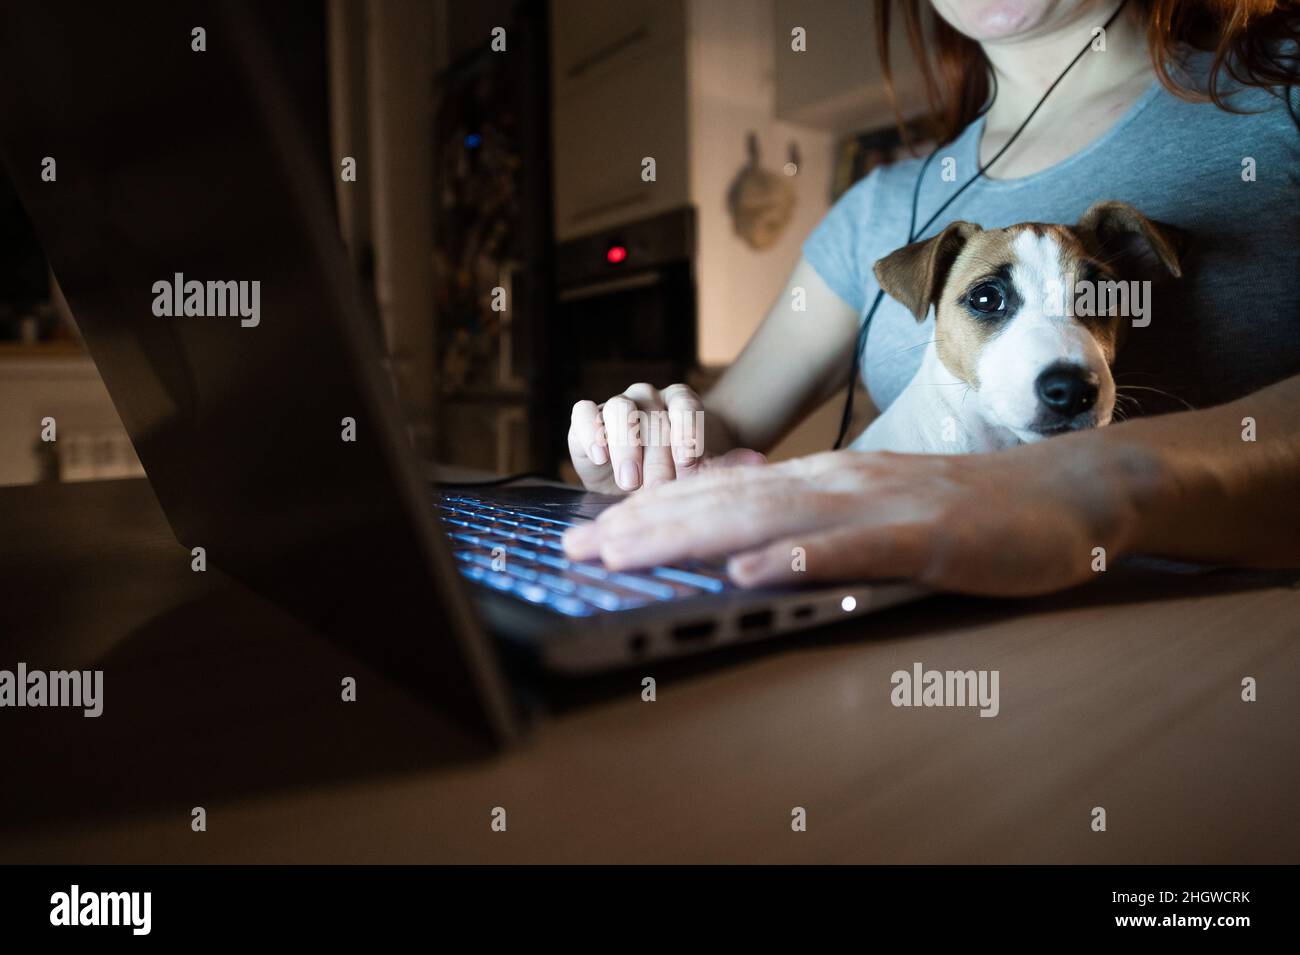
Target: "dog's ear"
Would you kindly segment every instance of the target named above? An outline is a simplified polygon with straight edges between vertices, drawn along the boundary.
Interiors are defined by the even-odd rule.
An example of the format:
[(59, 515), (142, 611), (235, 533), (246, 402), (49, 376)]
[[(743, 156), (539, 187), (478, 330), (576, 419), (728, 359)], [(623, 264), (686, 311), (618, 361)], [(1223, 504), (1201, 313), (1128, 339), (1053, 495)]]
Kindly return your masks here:
[(874, 273), (882, 289), (912, 312), (918, 322), (924, 322), (930, 306), (940, 295), (948, 273), (955, 259), (971, 235), (982, 230), (978, 225), (964, 221), (954, 221), (934, 237), (909, 244), (896, 250), (874, 264)]
[(1089, 252), (1105, 262), (1119, 262), (1142, 274), (1155, 274), (1162, 269), (1177, 279), (1182, 275), (1181, 258), (1186, 246), (1186, 234), (1175, 227), (1149, 219), (1128, 203), (1110, 200), (1094, 203), (1080, 219), (1075, 229)]

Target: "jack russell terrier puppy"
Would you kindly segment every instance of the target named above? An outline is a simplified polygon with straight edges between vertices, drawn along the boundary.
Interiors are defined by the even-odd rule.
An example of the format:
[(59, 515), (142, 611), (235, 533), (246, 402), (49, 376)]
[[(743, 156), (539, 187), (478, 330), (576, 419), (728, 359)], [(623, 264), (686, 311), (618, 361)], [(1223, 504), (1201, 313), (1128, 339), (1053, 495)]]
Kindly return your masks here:
[[(923, 322), (933, 304), (936, 330), (916, 375), (893, 403), (852, 445), (853, 449), (946, 454), (991, 451), (1069, 431), (1105, 426), (1111, 420), (1117, 390), (1110, 370), (1132, 314), (1142, 314), (1138, 326), (1148, 323), (1150, 281), (1137, 282), (1135, 276), (1165, 273), (1181, 277), (1179, 231), (1148, 219), (1126, 203), (1105, 200), (1090, 207), (1075, 226), (1029, 223), (991, 230), (958, 220), (932, 238), (907, 245), (875, 263), (874, 271), (881, 287)], [(1147, 305), (1131, 308), (1145, 289)]]

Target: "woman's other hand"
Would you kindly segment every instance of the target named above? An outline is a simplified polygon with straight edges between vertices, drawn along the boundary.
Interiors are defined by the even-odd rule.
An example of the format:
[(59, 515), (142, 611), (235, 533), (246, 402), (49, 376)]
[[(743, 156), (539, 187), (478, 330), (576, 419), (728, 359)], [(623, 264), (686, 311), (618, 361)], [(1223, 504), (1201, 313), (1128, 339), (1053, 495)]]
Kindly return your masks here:
[(684, 478), (709, 469), (740, 464), (764, 463), (765, 459), (760, 452), (732, 447), (725, 428), (716, 418), (707, 416), (701, 398), (686, 384), (675, 384), (661, 390), (640, 382), (601, 404), (584, 399), (573, 406), (568, 439), (571, 460), (583, 485), (590, 490), (621, 495)]
[(1153, 467), (1140, 450), (1114, 462), (1124, 475), (1102, 474), (1085, 443), (1059, 437), (1042, 444), (999, 453), (965, 456), (900, 455), (887, 453), (829, 452), (762, 468), (741, 468), (708, 474), (686, 484), (660, 487), (608, 509), (595, 522), (570, 530), (564, 540), (569, 556), (580, 559), (601, 558), (613, 569), (634, 568), (687, 560), (729, 557), (728, 572), (742, 586), (876, 579), (908, 579), (941, 589), (989, 594), (1022, 595), (1048, 592), (1092, 578), (1099, 547), (1113, 558), (1125, 548), (1135, 507), (1121, 491), (1132, 487), (1132, 479)]

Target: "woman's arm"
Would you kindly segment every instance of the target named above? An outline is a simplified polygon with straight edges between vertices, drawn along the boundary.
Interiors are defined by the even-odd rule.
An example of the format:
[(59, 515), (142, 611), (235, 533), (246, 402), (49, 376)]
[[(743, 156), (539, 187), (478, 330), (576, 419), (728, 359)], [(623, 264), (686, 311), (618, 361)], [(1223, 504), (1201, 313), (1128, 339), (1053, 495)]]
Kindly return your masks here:
[[(729, 571), (744, 586), (836, 579), (908, 578), (942, 589), (1005, 595), (1045, 593), (1092, 578), (1100, 547), (1109, 563), (1129, 552), (1252, 566), (1300, 566), (1300, 376), (1216, 408), (1142, 419), (989, 454), (958, 456), (833, 452), (769, 466), (702, 475), (697, 481), (659, 488), (605, 511), (595, 523), (570, 531), (565, 545), (573, 557), (600, 557), (616, 568), (731, 555)], [(795, 547), (802, 548), (803, 562), (792, 561)]]
[(1148, 473), (1138, 472), (1127, 479), (1132, 510), (1125, 549), (1134, 552), (1255, 566), (1300, 566), (1300, 377), (1293, 377), (1232, 403), (1207, 410), (1137, 420), (1110, 433), (1092, 435), (1092, 454), (1103, 457), (1147, 448), (1155, 464)]
[(706, 429), (713, 420), (726, 429), (729, 447), (745, 447), (767, 452), (799, 421), (843, 387), (860, 319), (856, 311), (833, 291), (803, 257), (792, 272), (783, 291), (745, 348), (703, 400), (706, 411)]

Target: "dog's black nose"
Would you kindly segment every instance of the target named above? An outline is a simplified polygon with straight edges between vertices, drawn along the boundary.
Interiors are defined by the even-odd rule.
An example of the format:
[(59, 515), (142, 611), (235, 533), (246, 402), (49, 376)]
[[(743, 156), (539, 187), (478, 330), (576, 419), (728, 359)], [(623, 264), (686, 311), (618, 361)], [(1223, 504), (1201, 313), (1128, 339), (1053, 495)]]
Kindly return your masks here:
[(1041, 402), (1051, 411), (1065, 418), (1071, 418), (1089, 409), (1095, 404), (1099, 394), (1099, 383), (1096, 375), (1088, 369), (1077, 365), (1058, 364), (1050, 367), (1040, 374), (1036, 382), (1036, 392)]

